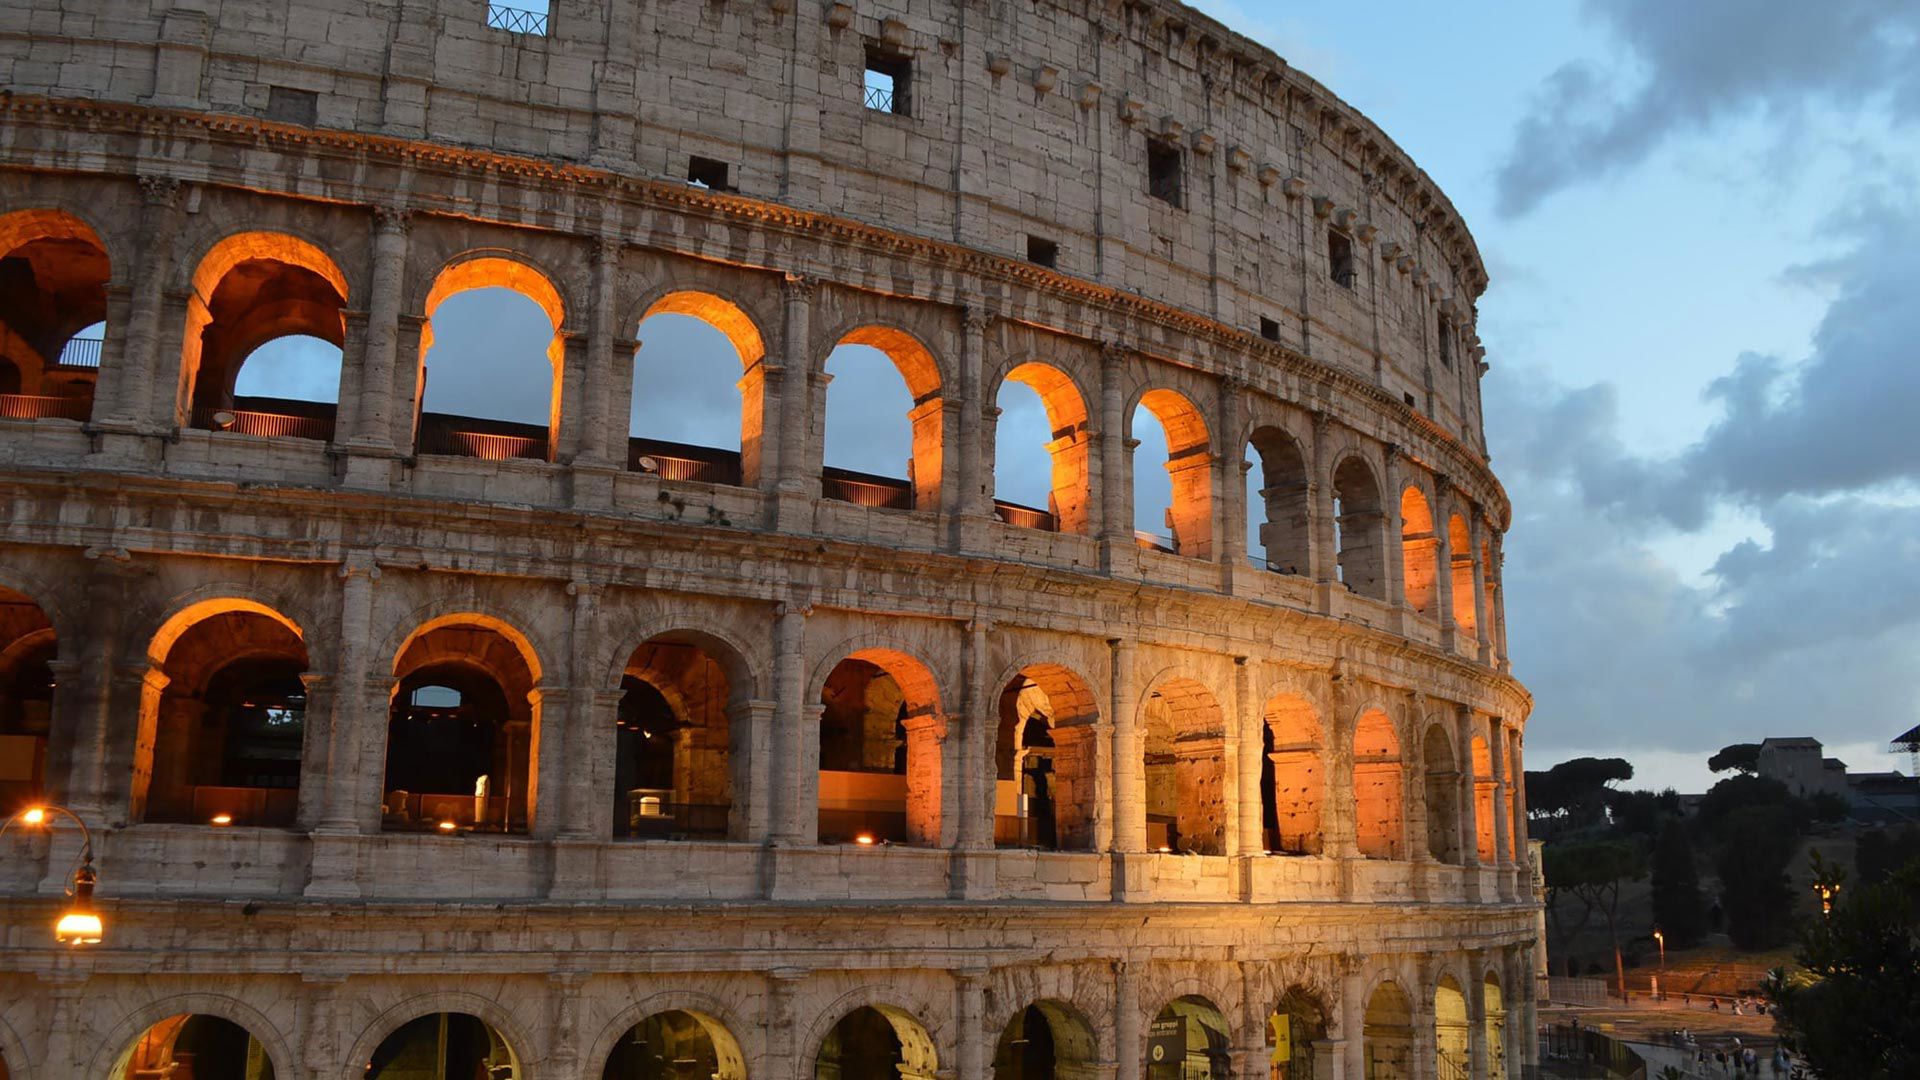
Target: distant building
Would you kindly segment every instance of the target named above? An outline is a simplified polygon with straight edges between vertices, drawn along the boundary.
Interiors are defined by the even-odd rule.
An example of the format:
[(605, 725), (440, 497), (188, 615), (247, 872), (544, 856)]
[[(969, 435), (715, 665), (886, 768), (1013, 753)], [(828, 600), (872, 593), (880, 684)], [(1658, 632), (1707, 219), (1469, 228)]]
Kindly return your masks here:
[(1850, 819), (1861, 824), (1896, 824), (1920, 821), (1920, 779), (1907, 776), (1897, 771), (1853, 774), (1848, 776)]
[(1761, 742), (1757, 762), (1757, 773), (1762, 777), (1781, 781), (1795, 796), (1806, 797), (1825, 792), (1846, 800), (1849, 796), (1845, 763), (1838, 759), (1823, 757), (1822, 744), (1816, 739), (1810, 737), (1767, 738)]

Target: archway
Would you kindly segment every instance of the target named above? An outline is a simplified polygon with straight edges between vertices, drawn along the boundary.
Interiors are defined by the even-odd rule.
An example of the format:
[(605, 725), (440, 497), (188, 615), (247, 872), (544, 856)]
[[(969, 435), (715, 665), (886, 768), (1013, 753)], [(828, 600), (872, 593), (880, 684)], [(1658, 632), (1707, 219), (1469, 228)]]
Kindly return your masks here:
[(183, 1014), (164, 1019), (143, 1032), (136, 1043), (121, 1055), (112, 1074), (112, 1080), (144, 1080), (155, 1077), (179, 1077), (194, 1080), (274, 1080), (275, 1070), (263, 1044), (242, 1026), (223, 1018), (201, 1014)]
[[(418, 380), (420, 409), (416, 440), (418, 453), (492, 459), (552, 459), (552, 433), (558, 430), (564, 355), (564, 304), (552, 281), (529, 265), (503, 257), (484, 255), (443, 268), (426, 299), (419, 349)], [(441, 365), (442, 377), (433, 380), (430, 360)]]
[[(828, 377), (846, 379), (837, 393), (830, 385), (821, 406), (824, 435), (822, 497), (875, 508), (936, 510), (941, 506), (944, 442), (942, 383), (937, 362), (921, 342), (902, 331), (882, 326), (867, 326), (844, 334), (826, 361)], [(880, 424), (874, 418), (898, 409), (905, 404), (906, 429)], [(884, 374), (888, 365), (894, 369), (898, 382)], [(900, 466), (888, 467), (889, 458)]]
[(822, 843), (939, 845), (941, 826), (941, 745), (945, 731), (933, 677), (921, 662), (899, 651), (875, 648), (858, 651), (834, 666), (821, 689), (818, 836)]
[(1463, 858), (1461, 843), (1460, 771), (1451, 740), (1442, 725), (1434, 724), (1427, 727), (1422, 743), (1422, 766), (1425, 800), (1428, 851), (1434, 859), (1447, 864), (1460, 864)]
[(1454, 514), (1449, 518), (1448, 529), (1452, 591), (1452, 618), (1457, 632), (1470, 640), (1476, 637), (1478, 624), (1475, 606), (1474, 571), (1474, 552), (1468, 524), (1460, 514)]
[(501, 1034), (484, 1020), (469, 1014), (441, 1012), (419, 1017), (400, 1026), (379, 1043), (365, 1069), (365, 1080), (521, 1080), (521, 1070), (516, 1053)]
[(623, 696), (617, 711), (613, 836), (645, 839), (724, 840), (738, 833), (731, 820), (736, 767), (747, 755), (735, 752), (733, 719), (751, 692), (728, 672), (740, 673), (738, 658), (713, 641), (695, 635), (665, 634), (640, 645), (628, 659), (622, 681)]
[(44, 610), (27, 595), (0, 586), (0, 817), (8, 816), (41, 800), (45, 790), (46, 755), (52, 724), (53, 701), (56, 689), (52, 661), (56, 660), (57, 646), (54, 629)]
[(1353, 753), (1353, 782), (1356, 842), (1359, 853), (1368, 858), (1397, 859), (1404, 857), (1404, 783), (1399, 740), (1390, 717), (1381, 709), (1370, 709), (1361, 715), (1356, 726)]
[(1474, 802), (1475, 842), (1479, 860), (1484, 865), (1492, 865), (1501, 853), (1497, 847), (1496, 823), (1500, 812), (1497, 803), (1497, 787), (1493, 773), (1490, 749), (1485, 737), (1475, 735), (1470, 743)]
[(1451, 975), (1444, 975), (1436, 988), (1434, 1000), (1434, 1018), (1438, 1077), (1445, 1078), (1470, 1076), (1469, 1023), (1466, 998), (1459, 985)]
[(1184, 996), (1169, 1003), (1158, 1013), (1150, 1028), (1145, 1080), (1227, 1080), (1230, 1076), (1230, 1044), (1227, 1025), (1221, 1012), (1207, 999), (1195, 996)]
[[(348, 294), (346, 279), (331, 258), (307, 241), (281, 233), (251, 232), (227, 237), (206, 254), (194, 274), (180, 373), (186, 423), (193, 427), (269, 437), (296, 437), (329, 440), (333, 437)], [(242, 369), (250, 362), (258, 367), (245, 395), (240, 394)], [(300, 367), (309, 366), (321, 377), (312, 381)]]
[(993, 1080), (1092, 1080), (1097, 1074), (1097, 1044), (1091, 1026), (1077, 1009), (1064, 1002), (1048, 999), (1029, 1005), (1016, 1014), (1003, 1029), (996, 1047), (993, 1063)]
[(1366, 1080), (1411, 1080), (1415, 1074), (1412, 1067), (1413, 1028), (1410, 1002), (1405, 993), (1393, 982), (1382, 982), (1369, 998), (1363, 1020), (1363, 1052)]
[(815, 1080), (934, 1080), (938, 1065), (932, 1041), (924, 1026), (902, 1009), (883, 1006), (861, 1006), (844, 1016), (828, 1031), (815, 1057)]
[(1295, 439), (1285, 431), (1272, 427), (1261, 427), (1250, 438), (1249, 462), (1258, 466), (1248, 472), (1246, 492), (1250, 528), (1249, 552), (1264, 552), (1254, 563), (1276, 573), (1295, 575), (1307, 574), (1310, 565), (1311, 503), (1306, 459)]
[(136, 821), (230, 826), (285, 826), (295, 823), (306, 717), (308, 652), (300, 629), (283, 615), (245, 600), (214, 600), (195, 605), (164, 625), (149, 645), (150, 672), (142, 695), (132, 808)]
[[(1085, 401), (1070, 377), (1058, 368), (1040, 362), (1026, 362), (1009, 371), (995, 401), (1001, 412), (996, 428), (994, 489), (997, 515), (1013, 525), (1082, 534), (1088, 533), (1091, 474), (1090, 446), (1092, 442)], [(1046, 454), (1049, 467), (1043, 472), (1036, 468), (1040, 451)], [(1044, 502), (1044, 515), (1035, 508)]]
[(9, 372), (0, 391), (0, 418), (89, 420), (99, 368), (111, 270), (104, 244), (84, 222), (62, 211), (39, 208), (0, 215), (0, 368)]
[(1144, 701), (1146, 812), (1149, 849), (1203, 855), (1226, 855), (1226, 829), (1229, 810), (1225, 797), (1225, 716), (1210, 690), (1191, 678), (1174, 677), (1157, 684)]
[(1302, 855), (1320, 855), (1323, 843), (1322, 825), (1325, 790), (1322, 733), (1317, 711), (1307, 699), (1293, 694), (1279, 694), (1268, 702), (1262, 727), (1265, 755), (1262, 767), (1263, 821), (1266, 851)]
[[(1141, 412), (1148, 413), (1164, 433), (1165, 467), (1168, 477), (1167, 507), (1163, 522), (1152, 521), (1146, 500), (1136, 500), (1135, 529), (1141, 547), (1164, 550), (1198, 559), (1211, 558), (1213, 548), (1212, 495), (1212, 455), (1208, 428), (1200, 411), (1184, 396), (1172, 390), (1154, 389), (1142, 395), (1129, 426), (1138, 434)], [(1137, 478), (1143, 471), (1137, 453), (1134, 469)], [(1147, 448), (1143, 437), (1141, 449)]]
[(1483, 1004), (1485, 1020), (1485, 1033), (1488, 1061), (1487, 1080), (1507, 1080), (1506, 1049), (1507, 1018), (1501, 986), (1497, 973), (1489, 971), (1483, 980)]
[(538, 664), (521, 638), (496, 620), (469, 614), (440, 620), (416, 631), (394, 660), (396, 685), (390, 707), (382, 816), (384, 830), (453, 833), (471, 830), (517, 833), (526, 831), (536, 798), (531, 760), (540, 720)]
[(1269, 1048), (1270, 1080), (1315, 1080), (1315, 1061), (1319, 1044), (1326, 1039), (1328, 1011), (1323, 1000), (1317, 994), (1295, 986), (1283, 994), (1278, 1005), (1268, 1020), (1267, 1044)]
[(1418, 488), (1410, 486), (1403, 491), (1401, 498), (1403, 591), (1407, 606), (1422, 617), (1433, 617), (1437, 612), (1439, 542), (1428, 500)]
[(1386, 597), (1384, 543), (1385, 517), (1378, 483), (1370, 466), (1359, 456), (1349, 456), (1340, 463), (1333, 476), (1334, 492), (1335, 538), (1338, 580), (1356, 594), (1383, 601)]
[(745, 1080), (744, 1056), (735, 1038), (719, 1020), (698, 1011), (670, 1010), (647, 1016), (624, 1034), (610, 1053), (602, 1074), (602, 1080)]
[(1072, 670), (1052, 663), (1026, 666), (1001, 690), (996, 754), (995, 842), (1000, 846), (1082, 851), (1093, 850), (1097, 810), (1096, 776), (1098, 771), (1097, 710), (1090, 685)]
[(628, 469), (655, 473), (667, 480), (753, 486), (760, 484), (766, 431), (765, 344), (757, 325), (738, 305), (711, 293), (688, 290), (669, 293), (650, 306), (638, 325), (629, 420)]

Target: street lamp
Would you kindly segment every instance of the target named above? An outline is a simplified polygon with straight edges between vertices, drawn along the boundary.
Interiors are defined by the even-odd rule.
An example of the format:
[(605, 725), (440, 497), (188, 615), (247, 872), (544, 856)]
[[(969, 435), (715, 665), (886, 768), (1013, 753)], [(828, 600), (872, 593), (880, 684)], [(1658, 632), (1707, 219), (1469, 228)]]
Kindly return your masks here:
[(82, 819), (63, 807), (47, 805), (27, 807), (0, 824), (0, 835), (17, 822), (29, 827), (41, 828), (50, 827), (50, 815), (66, 817), (82, 831), (83, 844), (74, 868), (70, 875), (67, 893), (71, 900), (56, 922), (54, 932), (57, 943), (79, 946), (100, 944), (104, 935), (103, 920), (93, 901), (97, 877), (94, 867), (90, 832)]
[(1652, 934), (1659, 947), (1660, 965), (1663, 972), (1665, 967), (1665, 947), (1664, 934), (1659, 928), (1655, 928)]

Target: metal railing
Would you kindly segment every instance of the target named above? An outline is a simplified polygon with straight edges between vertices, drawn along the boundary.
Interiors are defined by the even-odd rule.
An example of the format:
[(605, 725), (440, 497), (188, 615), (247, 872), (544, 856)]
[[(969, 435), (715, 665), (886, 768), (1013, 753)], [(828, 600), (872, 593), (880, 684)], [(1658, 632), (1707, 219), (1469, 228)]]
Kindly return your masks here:
[(1163, 552), (1169, 554), (1177, 554), (1174, 537), (1156, 534), (1136, 529), (1135, 536), (1137, 546), (1143, 550)]
[(487, 7), (487, 25), (491, 28), (514, 33), (547, 36), (549, 14), (510, 6), (490, 3)]
[(224, 410), (207, 407), (195, 408), (192, 418), (192, 426), (204, 430), (224, 431), (263, 438), (302, 438), (320, 441), (332, 441), (335, 427), (334, 406), (316, 407), (325, 409), (324, 415), (309, 415), (237, 409)]
[(823, 471), (822, 484), (822, 496), (828, 499), (844, 501), (871, 508), (902, 510), (914, 509), (913, 486), (907, 481), (881, 477), (829, 468)]
[(893, 89), (886, 87), (869, 85), (865, 88), (864, 97), (864, 103), (866, 108), (871, 110), (892, 113), (896, 111), (896, 95)]
[(655, 475), (665, 480), (740, 486), (744, 479), (740, 452), (632, 437), (629, 441), (627, 469)]
[(520, 459), (545, 461), (548, 457), (548, 437), (545, 429), (533, 426), (439, 414), (423, 414), (420, 419), (418, 449), (420, 453), (477, 458), (494, 461)]
[(1052, 513), (1000, 500), (994, 502), (996, 516), (1005, 523), (1018, 527), (1052, 532), (1058, 530), (1058, 523)]
[(69, 340), (56, 361), (57, 367), (88, 369), (96, 369), (100, 368), (103, 342), (101, 338), (77, 337)]
[(29, 419), (58, 418), (85, 422), (90, 418), (92, 407), (92, 397), (58, 397), (14, 394), (0, 394), (0, 419)]

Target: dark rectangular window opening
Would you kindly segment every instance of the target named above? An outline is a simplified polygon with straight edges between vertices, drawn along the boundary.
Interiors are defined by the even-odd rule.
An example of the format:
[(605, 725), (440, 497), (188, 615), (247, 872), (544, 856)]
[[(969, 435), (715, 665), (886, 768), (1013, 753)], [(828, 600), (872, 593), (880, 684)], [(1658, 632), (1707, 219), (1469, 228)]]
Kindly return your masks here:
[(1335, 282), (1345, 288), (1351, 289), (1355, 287), (1357, 276), (1357, 271), (1352, 240), (1339, 230), (1329, 230), (1328, 237), (1329, 272)]
[(1452, 325), (1448, 319), (1443, 317), (1439, 320), (1437, 329), (1439, 358), (1444, 367), (1452, 369), (1454, 360), (1453, 336)]
[(528, 5), (489, 3), (486, 10), (486, 25), (491, 28), (514, 33), (538, 36), (547, 36), (549, 32), (549, 17), (548, 4), (535, 0), (519, 0), (520, 4)]
[(729, 165), (725, 162), (692, 154), (689, 159), (687, 178), (690, 184), (721, 192), (730, 192), (735, 190), (731, 182)]
[(1058, 264), (1059, 246), (1057, 242), (1045, 238), (1029, 235), (1027, 239), (1027, 259), (1034, 264), (1049, 268), (1056, 268)]
[(317, 92), (277, 86), (270, 86), (266, 113), (266, 118), (273, 121), (312, 126), (317, 122)]
[(874, 44), (868, 44), (866, 48), (864, 79), (864, 104), (867, 109), (899, 115), (911, 115), (912, 65), (910, 58), (884, 49)]
[(1403, 399), (1405, 404), (1409, 407), (1417, 408), (1415, 396), (1409, 392), (1403, 392)]
[(1280, 342), (1280, 325), (1276, 320), (1262, 316), (1260, 320), (1260, 335), (1263, 339), (1273, 342)]
[(1177, 208), (1183, 207), (1183, 165), (1181, 152), (1175, 145), (1159, 140), (1152, 140), (1148, 145), (1149, 195)]

